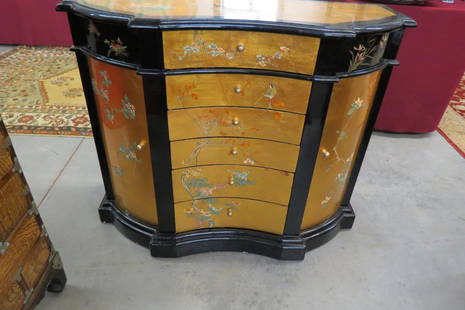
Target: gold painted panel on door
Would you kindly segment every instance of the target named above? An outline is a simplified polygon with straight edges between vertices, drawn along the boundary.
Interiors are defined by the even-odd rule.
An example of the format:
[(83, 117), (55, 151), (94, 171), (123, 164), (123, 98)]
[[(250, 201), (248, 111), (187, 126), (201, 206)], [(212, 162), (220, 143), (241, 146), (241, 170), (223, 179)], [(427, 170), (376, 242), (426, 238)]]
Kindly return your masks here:
[(165, 68), (170, 69), (205, 67), (231, 67), (264, 69), (293, 72), (313, 75), (320, 42), (320, 38), (283, 34), (246, 31), (218, 30), (181, 30), (179, 31), (163, 31), (163, 44)]
[(101, 62), (89, 57), (88, 61), (102, 133), (106, 156), (109, 167), (113, 189), (117, 204), (123, 211), (138, 219), (151, 224), (157, 223), (156, 207), (147, 124), (142, 78), (134, 71)]
[(293, 112), (304, 114), (306, 113), (311, 89), (312, 82), (308, 81), (288, 78), (256, 75), (234, 74), (187, 74), (185, 75), (172, 75), (166, 77), (167, 104), (169, 109), (174, 109), (190, 107), (221, 106), (231, 106), (254, 107)]
[(210, 18), (232, 20), (243, 20), (248, 19), (260, 22), (274, 22), (279, 21), (289, 23), (316, 24), (326, 24), (349, 23), (349, 26), (345, 25), (341, 28), (353, 27), (352, 22), (370, 21), (381, 19), (396, 15), (392, 11), (385, 7), (376, 4), (323, 1), (281, 0), (270, 1), (256, 0), (249, 0), (237, 5), (238, 0), (178, 0), (174, 1), (158, 0), (143, 0), (139, 1), (129, 0), (73, 0), (76, 2), (95, 8), (108, 11), (135, 15), (138, 17), (168, 19), (203, 19)]
[(287, 207), (271, 203), (247, 199), (231, 198), (219, 198), (217, 199), (201, 199), (183, 202), (175, 204), (175, 214), (176, 232), (183, 232), (197, 229), (218, 227), (237, 228), (256, 230), (277, 234), (282, 234), (284, 229), (287, 212)]
[(292, 113), (249, 108), (229, 108), (218, 107), (214, 108), (197, 108), (173, 110), (168, 111), (169, 134), (171, 141), (185, 139), (189, 139), (201, 137), (221, 136), (257, 138), (266, 139), (290, 143), (298, 145), (300, 143), (305, 117), (306, 116)]
[(177, 141), (171, 142), (171, 151), (172, 165), (173, 169), (212, 164), (245, 165), (267, 167), (291, 172), (295, 171), (299, 151), (299, 147), (294, 145), (272, 141), (242, 138), (203, 138)]
[(319, 151), (307, 201), (301, 228), (306, 229), (322, 223), (335, 214), (340, 207), (358, 150), (372, 105), (380, 77), (381, 71), (377, 71), (369, 74), (342, 80), (334, 86), (328, 110)]
[(173, 194), (175, 202), (188, 201), (198, 199), (212, 199), (216, 197), (233, 197), (254, 199), (276, 203), (288, 206), (293, 178), (293, 173), (284, 172), (266, 168), (225, 165), (217, 166), (213, 165), (211, 166), (201, 166), (193, 168), (172, 170), (173, 184)]

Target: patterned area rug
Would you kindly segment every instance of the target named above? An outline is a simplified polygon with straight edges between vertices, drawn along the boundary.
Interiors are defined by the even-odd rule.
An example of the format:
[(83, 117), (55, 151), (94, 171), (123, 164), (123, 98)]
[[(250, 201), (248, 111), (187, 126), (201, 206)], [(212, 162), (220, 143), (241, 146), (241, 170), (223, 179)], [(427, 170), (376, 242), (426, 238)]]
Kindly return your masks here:
[(66, 48), (30, 47), (19, 47), (0, 55), (0, 112), (9, 132), (16, 134), (60, 135), (69, 136), (91, 136), (92, 134), (76, 60), (74, 54)]
[(465, 75), (464, 75), (450, 102), (442, 119), (439, 125), (438, 131), (465, 159)]

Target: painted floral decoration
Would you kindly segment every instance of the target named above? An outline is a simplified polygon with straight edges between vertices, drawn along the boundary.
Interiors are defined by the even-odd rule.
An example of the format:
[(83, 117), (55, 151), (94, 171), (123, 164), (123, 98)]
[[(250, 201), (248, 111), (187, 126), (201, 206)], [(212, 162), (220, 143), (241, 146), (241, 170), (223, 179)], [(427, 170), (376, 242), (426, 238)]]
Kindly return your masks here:
[(240, 187), (255, 184), (255, 181), (249, 179), (250, 171), (230, 171), (233, 182), (222, 184), (212, 184), (207, 178), (203, 177), (203, 172), (201, 168), (194, 168), (190, 169), (186, 169), (181, 175), (181, 182), (184, 188), (193, 200), (190, 207), (184, 210), (186, 216), (193, 217), (197, 220), (199, 227), (213, 227), (215, 224), (214, 216), (222, 214), (225, 208), (233, 210), (237, 208), (238, 204), (234, 202), (228, 202), (218, 205), (218, 199), (214, 197), (215, 192), (231, 186)]
[(115, 39), (117, 40), (111, 40), (105, 39), (104, 42), (105, 43), (109, 46), (109, 49), (107, 53), (107, 57), (110, 57), (113, 53), (115, 56), (128, 57), (127, 46), (125, 46), (120, 38)]
[(357, 69), (362, 65), (368, 64), (373, 59), (374, 55), (377, 51), (376, 39), (371, 39), (366, 46), (361, 44), (352, 48), (349, 52), (351, 55), (351, 59), (349, 65), (348, 72), (351, 72)]

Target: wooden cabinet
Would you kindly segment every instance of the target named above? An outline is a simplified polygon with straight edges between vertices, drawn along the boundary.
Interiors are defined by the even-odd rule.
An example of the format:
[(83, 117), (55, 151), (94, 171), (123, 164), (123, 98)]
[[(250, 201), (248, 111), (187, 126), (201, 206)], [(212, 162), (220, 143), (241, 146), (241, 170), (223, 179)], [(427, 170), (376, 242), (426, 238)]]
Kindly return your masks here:
[(99, 209), (101, 221), (111, 222), (129, 238), (150, 248), (152, 256), (172, 257), (215, 250), (248, 251), (281, 259), (303, 259), (305, 252), (329, 240), (342, 228), (351, 228), (355, 217), (350, 200), (376, 118), (405, 28), (416, 25), (410, 18), (378, 5), (316, 1), (281, 0), (264, 3), (255, 0), (235, 4), (217, 0), (132, 2), (124, 0), (109, 3), (98, 0), (64, 0), (57, 8), (68, 13), (106, 191)]
[(32, 309), (41, 299), (46, 289), (55, 292), (61, 292), (66, 282), (66, 277), (64, 273), (59, 254), (54, 248), (49, 239), (32, 198), (29, 187), (26, 182), (5, 128), (0, 119), (0, 135), (4, 142), (8, 141), (0, 151), (3, 163), (14, 163), (9, 170), (4, 169), (4, 173), (0, 179), (0, 310)]

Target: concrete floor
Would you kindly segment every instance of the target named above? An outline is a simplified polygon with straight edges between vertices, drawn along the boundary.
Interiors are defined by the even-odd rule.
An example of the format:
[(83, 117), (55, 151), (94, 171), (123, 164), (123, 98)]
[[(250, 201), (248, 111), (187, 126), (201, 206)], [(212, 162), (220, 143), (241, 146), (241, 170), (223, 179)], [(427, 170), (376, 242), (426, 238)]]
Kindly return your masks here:
[(64, 292), (56, 295), (48, 293), (37, 309), (57, 310), (88, 309), (164, 309), (199, 309), (203, 310), (216, 309), (390, 309), (434, 309), (465, 310), (465, 161), (436, 133), (426, 135), (402, 136), (375, 134), (370, 145), (352, 201), (357, 214), (354, 229), (341, 233), (329, 243), (309, 253), (303, 262), (284, 262), (247, 253), (209, 253), (174, 259), (152, 258), (147, 250), (126, 239), (112, 225), (99, 223), (97, 208), (104, 193), (92, 139), (30, 136), (12, 136), (13, 143), (51, 237), (62, 256), (69, 280)]

